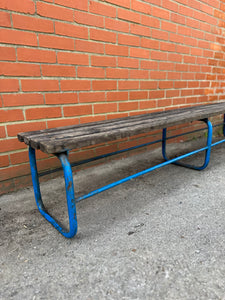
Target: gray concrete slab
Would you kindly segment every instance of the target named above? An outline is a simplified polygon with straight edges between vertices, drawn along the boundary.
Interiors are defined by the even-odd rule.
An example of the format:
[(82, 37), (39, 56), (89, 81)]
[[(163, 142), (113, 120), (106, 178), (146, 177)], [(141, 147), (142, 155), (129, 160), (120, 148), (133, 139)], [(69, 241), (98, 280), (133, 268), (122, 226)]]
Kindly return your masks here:
[[(219, 146), (213, 149), (210, 165), (206, 170), (199, 172), (171, 165), (148, 174), (81, 202), (77, 205), (79, 225), (79, 234), (71, 240), (66, 239), (41, 217), (36, 208), (32, 189), (28, 188), (18, 192), (0, 197), (0, 299), (152, 299), (225, 299), (225, 195), (224, 191), (225, 173), (225, 147)], [(159, 150), (154, 150), (78, 172), (74, 178), (77, 195), (145, 168), (154, 163), (162, 161)], [(62, 220), (66, 220), (64, 185), (61, 177), (42, 184), (43, 197), (50, 211)], [(196, 141), (189, 143), (179, 144), (180, 149), (195, 147)], [(176, 145), (171, 145), (171, 154), (179, 147)]]

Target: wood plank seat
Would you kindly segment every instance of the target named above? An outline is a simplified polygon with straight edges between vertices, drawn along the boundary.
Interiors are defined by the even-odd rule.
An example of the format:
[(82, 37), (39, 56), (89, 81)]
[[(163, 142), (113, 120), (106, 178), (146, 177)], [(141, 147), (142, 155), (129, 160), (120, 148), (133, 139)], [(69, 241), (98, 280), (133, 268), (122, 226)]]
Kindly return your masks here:
[[(66, 237), (71, 238), (76, 234), (77, 230), (76, 202), (94, 195), (134, 178), (152, 171), (158, 168), (172, 163), (197, 170), (203, 170), (208, 164), (210, 160), (211, 147), (216, 145), (225, 141), (225, 139), (213, 144), (212, 139), (213, 127), (208, 118), (216, 115), (225, 114), (225, 102), (169, 110), (165, 111), (134, 116), (79, 125), (69, 126), (22, 133), (17, 134), (19, 141), (23, 142), (29, 146), (29, 153), (31, 172), (36, 202), (40, 212), (58, 231)], [(107, 185), (78, 198), (75, 198), (72, 171), (68, 156), (69, 150), (75, 149), (98, 144), (136, 135), (149, 132), (158, 129), (162, 129), (162, 151), (164, 162), (110, 184)], [(69, 220), (69, 230), (65, 229), (47, 212), (42, 201), (37, 168), (35, 152), (38, 149), (46, 153), (56, 155), (61, 162), (64, 173), (67, 201)], [(191, 122), (197, 120), (207, 123), (207, 143), (205, 147), (196, 150), (169, 160), (166, 153), (166, 131), (168, 127), (185, 123)], [(205, 150), (205, 160), (202, 166), (197, 166), (181, 163), (180, 160), (197, 153)], [(223, 132), (225, 135), (225, 128), (223, 122)], [(115, 154), (121, 151), (118, 151), (108, 155)], [(128, 150), (134, 149), (130, 147)]]
[(25, 143), (33, 148), (38, 149), (46, 153), (58, 153), (93, 145), (131, 136), (149, 132), (156, 129), (161, 129), (191, 121), (203, 119), (215, 115), (217, 115), (224, 112), (225, 108), (225, 103), (217, 103), (209, 105), (203, 105), (192, 107), (145, 114), (118, 119), (102, 121), (79, 125), (69, 126), (30, 132), (27, 132), (18, 134), (18, 138), (20, 141)]

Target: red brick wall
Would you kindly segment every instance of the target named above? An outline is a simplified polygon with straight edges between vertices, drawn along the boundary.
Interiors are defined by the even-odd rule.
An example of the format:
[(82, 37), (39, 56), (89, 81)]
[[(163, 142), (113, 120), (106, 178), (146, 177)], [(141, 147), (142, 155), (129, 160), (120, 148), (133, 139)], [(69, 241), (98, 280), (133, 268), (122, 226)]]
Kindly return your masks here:
[[(0, 193), (13, 190), (28, 183), (25, 178), (29, 171), (26, 146), (18, 142), (16, 136), (18, 132), (102, 120), (170, 108), (222, 100), (224, 89), (225, 0), (108, 0), (102, 1), (80, 0), (0, 0), (0, 7), (0, 90), (1, 94), (0, 103)], [(131, 139), (80, 152), (74, 158), (117, 149), (129, 144), (135, 144), (135, 140)], [(40, 169), (52, 165), (55, 160), (39, 153)]]

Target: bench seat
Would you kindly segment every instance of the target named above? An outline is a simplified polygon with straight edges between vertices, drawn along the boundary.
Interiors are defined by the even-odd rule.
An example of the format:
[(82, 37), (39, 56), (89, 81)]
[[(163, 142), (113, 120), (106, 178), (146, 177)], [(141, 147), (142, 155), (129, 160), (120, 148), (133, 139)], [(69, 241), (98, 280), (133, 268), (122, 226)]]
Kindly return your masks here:
[(205, 105), (176, 109), (153, 113), (144, 114), (140, 115), (110, 120), (95, 122), (79, 125), (69, 126), (22, 133), (18, 133), (18, 139), (35, 149), (39, 149), (44, 152), (51, 154), (58, 153), (89, 146), (136, 135), (149, 132), (153, 130), (166, 128), (172, 126), (181, 124), (185, 122), (190, 122), (196, 120), (204, 119), (212, 116), (224, 113), (225, 109), (225, 103), (214, 103), (216, 104)]

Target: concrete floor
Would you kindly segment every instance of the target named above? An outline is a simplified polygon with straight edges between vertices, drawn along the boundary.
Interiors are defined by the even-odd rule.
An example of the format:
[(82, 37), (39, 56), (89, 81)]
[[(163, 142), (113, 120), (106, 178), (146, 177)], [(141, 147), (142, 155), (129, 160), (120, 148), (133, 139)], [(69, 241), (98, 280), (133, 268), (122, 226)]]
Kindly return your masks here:
[[(32, 189), (28, 188), (18, 192), (0, 197), (0, 299), (88, 299), (92, 300), (105, 299), (183, 299), (216, 299), (225, 300), (225, 195), (224, 191), (225, 175), (225, 146), (219, 146), (213, 149), (210, 165), (206, 170), (199, 172), (171, 165), (155, 171), (81, 202), (77, 205), (79, 226), (78, 235), (72, 239), (66, 239), (41, 217), (36, 208)], [(77, 173), (74, 178), (77, 195), (141, 170), (152, 164), (162, 161), (159, 149), (88, 169)], [(42, 184), (43, 198), (50, 212), (62, 220), (66, 220), (64, 183), (61, 177)], [(180, 149), (195, 147), (196, 142), (179, 144)], [(169, 152), (172, 153), (178, 146), (172, 145)]]

